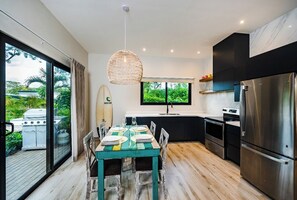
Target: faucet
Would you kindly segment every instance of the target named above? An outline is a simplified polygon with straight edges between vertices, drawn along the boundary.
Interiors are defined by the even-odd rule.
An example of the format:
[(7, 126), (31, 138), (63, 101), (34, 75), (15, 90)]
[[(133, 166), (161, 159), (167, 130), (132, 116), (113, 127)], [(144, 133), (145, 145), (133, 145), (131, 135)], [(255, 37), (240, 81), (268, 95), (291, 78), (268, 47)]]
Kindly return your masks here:
[(167, 105), (166, 114), (169, 114), (169, 106), (168, 108), (169, 103), (171, 104), (171, 108), (173, 108), (173, 106), (172, 102), (170, 102), (168, 103), (167, 101)]

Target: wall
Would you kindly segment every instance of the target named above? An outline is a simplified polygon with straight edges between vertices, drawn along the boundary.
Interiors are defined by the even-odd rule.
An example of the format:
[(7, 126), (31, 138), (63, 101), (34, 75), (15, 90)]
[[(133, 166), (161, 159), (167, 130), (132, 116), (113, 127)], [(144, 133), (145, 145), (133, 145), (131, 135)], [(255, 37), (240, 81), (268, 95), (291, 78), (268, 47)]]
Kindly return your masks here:
[[(91, 128), (96, 131), (95, 119), (96, 109), (95, 110), (97, 92), (100, 86), (103, 84), (107, 85), (111, 92), (113, 104), (113, 108), (114, 124), (122, 123), (121, 122), (126, 112), (156, 112), (154, 113), (166, 112), (166, 106), (140, 106), (140, 85), (116, 85), (108, 83), (107, 72), (107, 63), (111, 55), (93, 54), (89, 54), (89, 58), (90, 88), (90, 118), (94, 120), (91, 120)], [(163, 76), (168, 77), (194, 77), (195, 81), (192, 88), (192, 106), (175, 106), (169, 112), (178, 112), (182, 111), (195, 112), (200, 112), (204, 111), (204, 96), (198, 94), (199, 86), (198, 80), (202, 75), (204, 70), (202, 66), (202, 61), (191, 59), (185, 59), (157, 57), (143, 56), (139, 56), (144, 66), (144, 76), (161, 77)]]
[(291, 11), (279, 17), (267, 24), (259, 28), (250, 34), (250, 57), (252, 57), (263, 53), (280, 47), (297, 41), (297, 7)]

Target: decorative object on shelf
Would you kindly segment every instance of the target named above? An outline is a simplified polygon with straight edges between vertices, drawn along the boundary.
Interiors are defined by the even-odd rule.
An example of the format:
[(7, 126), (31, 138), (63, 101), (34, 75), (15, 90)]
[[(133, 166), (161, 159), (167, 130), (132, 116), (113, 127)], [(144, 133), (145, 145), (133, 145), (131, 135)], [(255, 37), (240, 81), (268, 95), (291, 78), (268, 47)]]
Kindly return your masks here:
[(108, 62), (107, 68), (108, 78), (110, 83), (117, 84), (127, 85), (140, 83), (143, 75), (143, 67), (142, 63), (136, 54), (126, 49), (126, 16), (129, 11), (129, 7), (126, 5), (121, 6), (126, 13), (125, 16), (125, 48), (124, 50), (120, 50), (113, 54), (110, 58)]
[(202, 76), (200, 80), (198, 81), (201, 82), (206, 82), (214, 80), (213, 79), (213, 75), (211, 74), (206, 75)]

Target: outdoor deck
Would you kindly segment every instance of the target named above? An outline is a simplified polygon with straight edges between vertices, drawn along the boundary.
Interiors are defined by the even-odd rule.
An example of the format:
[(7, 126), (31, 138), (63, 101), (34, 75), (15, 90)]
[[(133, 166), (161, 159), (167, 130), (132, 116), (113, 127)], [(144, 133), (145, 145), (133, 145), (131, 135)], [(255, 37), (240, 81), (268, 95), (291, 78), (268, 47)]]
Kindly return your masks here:
[[(31, 187), (46, 174), (46, 150), (31, 150), (29, 151), (20, 151), (6, 158), (6, 194), (7, 200), (13, 200), (17, 199), (26, 191)], [(70, 149), (70, 145), (58, 146), (60, 147), (55, 148), (55, 160), (60, 160), (64, 155), (68, 153)]]

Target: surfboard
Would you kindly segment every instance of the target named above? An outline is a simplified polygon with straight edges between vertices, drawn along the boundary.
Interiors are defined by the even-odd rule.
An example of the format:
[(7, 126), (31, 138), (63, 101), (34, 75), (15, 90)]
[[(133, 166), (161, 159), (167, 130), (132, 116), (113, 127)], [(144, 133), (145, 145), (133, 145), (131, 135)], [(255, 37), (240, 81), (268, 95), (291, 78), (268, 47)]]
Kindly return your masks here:
[(99, 124), (103, 122), (107, 123), (106, 124), (107, 129), (108, 128), (112, 126), (113, 116), (113, 110), (111, 94), (107, 86), (106, 85), (102, 85), (99, 89), (97, 94), (96, 107), (96, 126), (99, 127)]

